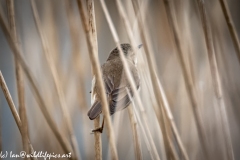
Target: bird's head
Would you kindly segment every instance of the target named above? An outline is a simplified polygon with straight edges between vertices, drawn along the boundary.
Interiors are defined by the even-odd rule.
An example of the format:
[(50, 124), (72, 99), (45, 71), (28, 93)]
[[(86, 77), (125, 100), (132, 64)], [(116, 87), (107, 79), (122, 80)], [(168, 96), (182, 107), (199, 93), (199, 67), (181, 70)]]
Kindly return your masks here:
[[(127, 43), (123, 43), (125, 44), (121, 44), (121, 47), (123, 52), (126, 57), (127, 58), (131, 60), (136, 64), (137, 62), (136, 55), (133, 51), (133, 49), (131, 45)], [(120, 58), (120, 52), (118, 48), (117, 47), (111, 51), (108, 57), (107, 61), (110, 60), (117, 58)], [(137, 47), (140, 48), (142, 47), (142, 44), (141, 44)]]

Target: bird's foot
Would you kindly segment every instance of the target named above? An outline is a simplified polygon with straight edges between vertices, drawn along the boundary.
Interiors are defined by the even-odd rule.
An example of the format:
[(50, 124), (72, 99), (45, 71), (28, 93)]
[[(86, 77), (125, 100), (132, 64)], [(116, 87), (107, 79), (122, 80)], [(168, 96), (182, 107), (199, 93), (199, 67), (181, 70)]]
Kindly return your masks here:
[(92, 129), (92, 134), (96, 132), (102, 133), (103, 129), (103, 127), (98, 127), (100, 128), (97, 128), (93, 130)]

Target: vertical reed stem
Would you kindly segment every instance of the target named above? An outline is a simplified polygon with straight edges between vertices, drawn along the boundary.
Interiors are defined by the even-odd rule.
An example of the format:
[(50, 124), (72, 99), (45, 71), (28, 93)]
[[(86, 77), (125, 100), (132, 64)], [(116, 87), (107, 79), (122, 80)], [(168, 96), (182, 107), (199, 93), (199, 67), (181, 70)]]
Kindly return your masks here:
[[(25, 101), (24, 81), (23, 77), (22, 70), (19, 63), (18, 62), (16, 58), (15, 61), (15, 66), (16, 80), (17, 84), (18, 98), (19, 108), (20, 118), (22, 122), (21, 133), (22, 131), (22, 137), (23, 149), (27, 154), (31, 153), (29, 152), (28, 139), (28, 126), (26, 110)], [(16, 28), (15, 20), (14, 1), (12, 0), (7, 0), (8, 13), (9, 21), (9, 25), (11, 32), (12, 36), (14, 40), (15, 45), (19, 45), (18, 42)], [(23, 159), (27, 160), (30, 159), (26, 157)]]
[[(101, 137), (101, 133), (96, 132), (98, 133), (94, 133), (95, 143), (94, 142), (95, 148), (95, 160), (102, 160), (102, 144)], [(99, 116), (94, 120), (94, 124), (95, 128), (96, 128), (100, 127), (101, 123), (100, 122), (100, 116)]]
[[(26, 63), (23, 58), (20, 51), (19, 47), (15, 45), (14, 40), (3, 18), (3, 14), (1, 8), (0, 9), (0, 25), (2, 29), (8, 43), (11, 49), (14, 56), (19, 62), (20, 66), (21, 64), (22, 69), (30, 83), (31, 86), (33, 90), (34, 95), (45, 118), (46, 120), (53, 132), (63, 149), (67, 154), (71, 152), (72, 153), (71, 147), (67, 140), (61, 133), (58, 129), (56, 124), (49, 113), (46, 105), (37, 87), (37, 84), (35, 79)], [(69, 158), (72, 159), (73, 159), (74, 155), (72, 154), (73, 156)]]
[[(161, 117), (157, 116), (158, 120), (161, 125), (162, 132), (163, 134), (165, 147), (167, 154), (166, 154), (168, 158), (173, 157), (177, 158), (175, 153), (176, 153), (173, 143), (173, 141), (169, 132), (172, 131), (167, 127), (168, 125), (166, 124), (170, 124), (171, 127), (174, 135), (176, 138), (179, 147), (184, 159), (188, 160), (189, 159), (179, 134), (170, 109), (165, 93), (159, 80), (156, 74), (156, 72), (154, 68), (152, 57), (153, 57), (152, 52), (150, 52), (149, 46), (147, 42), (146, 35), (146, 31), (144, 27), (144, 23), (142, 19), (137, 0), (133, 0), (133, 6), (138, 19), (140, 31), (140, 35), (144, 45), (144, 48), (146, 55), (148, 63), (150, 74), (154, 92), (157, 98), (157, 102), (160, 109), (158, 109), (160, 113), (159, 112), (160, 116)], [(168, 117), (164, 120), (163, 117)], [(164, 121), (168, 121), (168, 123), (164, 122)], [(139, 15), (137, 15), (138, 12)], [(156, 108), (155, 111), (157, 111)]]
[(92, 66), (93, 72), (93, 73), (96, 77), (96, 83), (97, 83), (100, 90), (100, 96), (103, 112), (105, 118), (107, 130), (107, 135), (108, 135), (111, 152), (112, 159), (117, 160), (118, 158), (117, 151), (116, 147), (114, 134), (110, 117), (108, 104), (107, 99), (105, 92), (105, 88), (103, 83), (101, 69), (100, 71), (100, 66), (99, 62), (97, 58), (97, 49), (94, 45), (94, 41), (91, 36), (90, 26), (89, 28), (88, 23), (84, 10), (84, 8), (82, 2), (82, 0), (78, 0), (78, 5), (80, 16), (82, 20), (82, 24), (85, 31), (86, 36), (87, 40), (88, 50), (89, 48), (89, 54)]
[[(169, 135), (170, 137), (171, 135), (167, 133), (166, 122), (166, 120), (163, 115), (166, 112), (162, 112), (162, 106), (159, 98), (156, 98), (158, 106), (158, 108), (155, 107), (154, 110), (157, 116), (158, 121), (161, 129), (163, 138), (163, 142), (167, 158), (167, 159), (171, 159), (171, 157), (173, 157), (172, 151), (168, 139)], [(139, 9), (139, 5), (137, 0), (134, 0), (132, 1), (136, 17), (140, 21), (138, 21), (140, 32), (141, 40), (144, 42), (142, 42), (144, 45), (143, 49), (145, 50), (146, 55), (148, 63), (150, 73), (151, 77), (151, 79), (153, 86), (154, 93), (155, 93), (156, 97), (158, 97), (158, 95), (156, 95), (156, 87), (157, 85), (152, 82), (154, 82), (153, 78), (155, 79), (156, 77), (151, 76), (153, 75), (151, 71), (153, 71), (154, 68), (150, 68), (153, 67), (153, 63), (149, 62), (151, 61), (149, 58), (149, 50), (147, 42), (145, 38), (145, 36), (143, 32), (143, 23), (141, 18), (141, 14)], [(126, 25), (125, 25), (126, 27), (128, 26)], [(129, 32), (128, 35), (130, 35)]]
[(229, 160), (234, 160), (234, 156), (233, 151), (231, 138), (229, 126), (228, 122), (228, 118), (227, 116), (225, 103), (223, 97), (221, 82), (217, 64), (215, 53), (213, 45), (212, 36), (210, 28), (207, 17), (207, 14), (205, 6), (204, 0), (197, 0), (201, 19), (202, 23), (203, 30), (204, 32), (204, 36), (206, 44), (208, 55), (208, 56), (210, 67), (212, 78), (213, 87), (215, 92), (215, 95), (217, 99), (219, 107), (221, 122), (221, 123), (223, 130), (224, 139), (226, 144), (227, 154)]
[[(96, 57), (98, 54), (98, 48), (97, 37), (96, 22), (95, 17), (94, 4), (94, 0), (87, 0), (87, 5), (89, 20), (89, 29), (92, 37), (94, 48), (95, 46), (96, 50), (95, 54), (97, 54)], [(94, 133), (95, 141), (95, 160), (101, 160), (102, 158), (102, 148), (101, 133), (97, 132)], [(100, 127), (101, 123), (100, 122), (100, 116), (94, 120), (94, 124), (95, 128), (96, 128)]]
[[(141, 111), (142, 116), (145, 127), (146, 132), (149, 139), (150, 144), (153, 150), (153, 153), (155, 157), (155, 159), (160, 159), (153, 139), (151, 135), (149, 127), (147, 121), (147, 119), (144, 108), (142, 103), (134, 81), (131, 73), (127, 62), (121, 47), (120, 44), (118, 35), (111, 19), (105, 3), (104, 0), (100, 0), (104, 13), (108, 23), (113, 37), (118, 49), (120, 52), (120, 57), (122, 61), (125, 72), (126, 72), (127, 78), (129, 82), (134, 94), (138, 105)], [(136, 51), (137, 45), (133, 44), (132, 47), (134, 52), (137, 53), (137, 49)], [(119, 1), (117, 1), (117, 5), (118, 9), (120, 9), (119, 6)], [(121, 16), (122, 16), (122, 12), (125, 12), (121, 10), (122, 11), (119, 11)]]
[[(87, 100), (87, 96), (85, 92), (85, 88), (86, 84), (84, 80), (86, 69), (85, 71), (86, 67), (84, 64), (84, 60), (83, 52), (81, 52), (79, 45), (81, 39), (79, 31), (80, 31), (77, 20), (79, 19), (77, 15), (78, 15), (74, 7), (75, 3), (75, 1), (65, 0), (67, 16), (69, 24), (69, 28), (70, 32), (72, 52), (71, 53), (71, 57), (70, 61), (74, 63), (69, 64), (68, 72), (66, 77), (70, 76), (70, 75), (74, 74), (75, 75), (78, 82), (77, 85), (77, 98), (78, 96), (77, 102), (80, 108), (81, 112), (82, 113), (86, 113), (88, 108)], [(88, 139), (86, 139), (89, 133), (84, 130), (81, 130), (84, 132), (83, 143), (80, 145), (84, 145), (86, 150), (90, 147), (91, 144), (89, 144)], [(86, 119), (84, 115), (82, 119), (84, 121), (79, 125), (82, 129), (86, 129), (88, 124), (87, 121), (89, 121), (87, 117)], [(67, 77), (66, 79), (66, 81), (70, 81), (69, 80)], [(67, 84), (69, 83), (64, 83)]]
[[(93, 45), (93, 46), (96, 50), (95, 54), (98, 56), (98, 50), (97, 35), (96, 24), (95, 15), (94, 4), (94, 0), (87, 0), (87, 5), (88, 15), (89, 21), (88, 22), (89, 30), (91, 37)], [(95, 141), (95, 160), (102, 160), (102, 148), (101, 133), (97, 132), (94, 133)], [(101, 124), (100, 123), (100, 116), (94, 120), (94, 124), (95, 128), (99, 128)], [(92, 91), (91, 97), (93, 100), (93, 93)], [(97, 75), (92, 75), (95, 76)]]
[(223, 11), (224, 16), (227, 23), (228, 28), (233, 42), (234, 43), (234, 47), (238, 58), (240, 64), (240, 47), (238, 35), (236, 30), (235, 27), (234, 23), (232, 19), (231, 14), (229, 10), (228, 4), (227, 4), (226, 0), (219, 0), (221, 5), (221, 7)]
[(128, 109), (129, 117), (131, 124), (131, 126), (133, 134), (134, 149), (135, 153), (135, 159), (138, 160), (142, 160), (141, 144), (139, 140), (139, 136), (137, 128), (137, 122), (135, 117), (133, 113), (133, 109), (132, 106), (129, 106)]
[(200, 114), (199, 107), (196, 95), (196, 91), (194, 87), (194, 85), (191, 74), (187, 66), (186, 62), (186, 58), (183, 53), (183, 50), (181, 44), (180, 36), (179, 32), (175, 15), (171, 0), (164, 0), (164, 4), (170, 26), (173, 32), (173, 36), (177, 53), (180, 63), (183, 72), (183, 76), (185, 84), (191, 105), (193, 109), (194, 116), (200, 140), (201, 147), (207, 160), (208, 158), (209, 160), (209, 154), (207, 148), (208, 147), (207, 143), (207, 139), (206, 134), (204, 130), (202, 118)]
[(36, 6), (35, 1), (33, 0), (31, 0), (31, 4), (33, 12), (34, 18), (36, 25), (39, 34), (41, 39), (42, 45), (47, 61), (47, 63), (50, 69), (57, 92), (57, 96), (60, 103), (60, 105), (62, 112), (64, 121), (67, 127), (67, 131), (69, 135), (71, 143), (73, 147), (74, 152), (76, 156), (76, 158), (79, 158), (80, 157), (79, 148), (77, 142), (76, 137), (74, 134), (72, 123), (69, 111), (68, 110), (67, 105), (62, 87), (59, 80), (60, 80), (60, 77), (57, 71), (57, 69), (55, 65), (54, 66), (54, 61), (52, 56), (50, 52), (50, 48), (44, 32), (41, 26), (40, 20)]
[(149, 141), (147, 136), (146, 131), (143, 125), (138, 112), (137, 111), (135, 104), (131, 96), (129, 89), (126, 87), (127, 92), (131, 101), (133, 109), (133, 113), (135, 113), (136, 119), (137, 120), (140, 127), (142, 131), (143, 135), (147, 148), (148, 149), (152, 160), (156, 159), (154, 158), (154, 154), (152, 150), (153, 147), (151, 145)]
[[(19, 130), (22, 137), (23, 140), (23, 136), (25, 136), (22, 129), (22, 125), (23, 125), (20, 118), (13, 101), (10, 93), (7, 86), (1, 71), (0, 72), (0, 85), (4, 94), (5, 97), (8, 103), (9, 107), (11, 111), (15, 121), (17, 125)], [(27, 138), (27, 144), (29, 148), (31, 153), (34, 152), (33, 148), (28, 137)], [(30, 158), (33, 160), (37, 160), (37, 158), (35, 157)]]

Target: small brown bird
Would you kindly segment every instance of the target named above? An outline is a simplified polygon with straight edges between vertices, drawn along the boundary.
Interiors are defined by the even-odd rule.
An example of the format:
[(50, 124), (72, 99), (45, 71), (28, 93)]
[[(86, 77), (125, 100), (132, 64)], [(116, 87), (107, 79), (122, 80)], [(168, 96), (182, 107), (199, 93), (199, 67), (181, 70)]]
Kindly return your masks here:
[[(127, 87), (132, 97), (133, 97), (133, 92), (128, 81), (126, 74), (124, 70), (122, 62), (120, 56), (120, 52), (117, 47), (115, 49), (111, 51), (108, 57), (106, 62), (101, 66), (102, 75), (105, 86), (105, 88), (109, 105), (110, 113), (111, 115), (118, 111), (119, 111), (127, 107), (131, 102), (130, 98), (128, 95), (126, 88)], [(137, 62), (136, 54), (134, 53), (132, 48), (130, 44), (121, 44), (121, 47), (123, 52), (126, 57), (127, 62), (137, 88), (138, 89), (140, 85), (140, 80), (136, 66)], [(93, 120), (98, 117), (101, 113), (102, 111), (102, 107), (100, 99), (100, 92), (98, 87), (98, 83), (97, 85), (94, 77), (92, 81), (92, 106), (88, 112), (88, 115), (91, 120)], [(96, 129), (91, 132), (102, 132), (104, 124), (104, 120), (103, 118), (102, 127)], [(138, 48), (142, 48), (142, 45), (139, 45)]]

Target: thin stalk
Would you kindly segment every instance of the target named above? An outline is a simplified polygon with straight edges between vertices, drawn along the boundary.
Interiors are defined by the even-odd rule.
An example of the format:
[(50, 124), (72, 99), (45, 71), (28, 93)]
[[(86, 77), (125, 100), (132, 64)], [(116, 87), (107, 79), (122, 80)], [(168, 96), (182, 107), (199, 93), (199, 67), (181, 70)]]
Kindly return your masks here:
[[(159, 112), (161, 110), (160, 114), (162, 118), (163, 119), (159, 119), (159, 115), (158, 118), (160, 123), (159, 123), (162, 130), (164, 139), (166, 140), (165, 142), (165, 146), (169, 153), (174, 151), (168, 151), (175, 149), (170, 147), (169, 144), (174, 142), (169, 142), (167, 141), (169, 133), (168, 133), (166, 128), (165, 127), (165, 123), (166, 123), (163, 117), (167, 116), (163, 114), (166, 114), (162, 107), (162, 94), (165, 95), (163, 91), (160, 93), (160, 88), (158, 87), (158, 83), (157, 81), (158, 79), (156, 74), (154, 70), (154, 68), (149, 52), (148, 46), (145, 37), (143, 29), (143, 23), (141, 23), (141, 18), (139, 18), (140, 20), (140, 24), (142, 24), (142, 25), (139, 26), (141, 31), (141, 37), (143, 41), (144, 47), (144, 48), (147, 52), (146, 56), (147, 58), (150, 71), (151, 78), (153, 85), (154, 92), (157, 98), (158, 105), (160, 108), (160, 110), (158, 109)], [(118, 0), (117, 1), (117, 6), (119, 10), (121, 16), (123, 20), (128, 33), (129, 38), (131, 42), (131, 44), (135, 44), (135, 40), (134, 40), (132, 31), (131, 30), (130, 24), (124, 11), (121, 2)], [(167, 108), (167, 115), (169, 120), (170, 120), (174, 135), (177, 137), (177, 141), (183, 154), (185, 159), (188, 159), (185, 149), (182, 144), (182, 142), (178, 133), (175, 126), (175, 121), (174, 123), (173, 117), (171, 113), (170, 108)], [(135, 11), (139, 10), (138, 7), (137, 1), (134, 6), (135, 6)], [(174, 155), (173, 158), (177, 159), (176, 154), (171, 153)], [(169, 106), (164, 103), (164, 104), (164, 109)], [(167, 102), (165, 97), (164, 96), (165, 100), (164, 102)], [(140, 12), (139, 13), (138, 17), (140, 17)], [(157, 110), (155, 110), (155, 111), (157, 115)]]
[(105, 92), (105, 88), (103, 83), (101, 70), (100, 69), (100, 65), (96, 55), (97, 55), (97, 49), (94, 45), (94, 41), (91, 36), (91, 32), (89, 26), (88, 27), (88, 22), (85, 14), (83, 5), (81, 0), (78, 0), (77, 3), (78, 3), (78, 7), (81, 19), (82, 19), (82, 24), (85, 31), (86, 38), (89, 51), (89, 55), (93, 71), (93, 72), (96, 77), (96, 83), (97, 83), (100, 90), (100, 96), (103, 112), (105, 118), (107, 130), (107, 135), (108, 135), (111, 152), (112, 159), (117, 160), (118, 158), (117, 151), (116, 147), (114, 134), (112, 126), (112, 122), (111, 122), (109, 109), (107, 99)]
[[(121, 128), (122, 125), (120, 124), (123, 124), (123, 114), (119, 113), (120, 114), (114, 114), (112, 120), (113, 124), (113, 128), (115, 136), (115, 143), (118, 144), (119, 142), (119, 140), (121, 140), (119, 136), (121, 135), (121, 130), (120, 132)], [(107, 156), (107, 160), (110, 160), (111, 156), (110, 158), (110, 149), (108, 146), (106, 154)]]
[[(122, 61), (125, 72), (126, 72), (127, 78), (129, 82), (137, 101), (137, 103), (139, 107), (140, 108), (144, 123), (146, 132), (151, 146), (153, 150), (153, 152), (155, 159), (160, 159), (155, 145), (152, 137), (150, 131), (147, 121), (146, 113), (145, 113), (143, 105), (142, 105), (140, 97), (138, 92), (134, 81), (130, 71), (124, 55), (121, 46), (120, 48), (120, 43), (119, 38), (117, 34), (116, 30), (111, 19), (105, 3), (104, 0), (100, 0), (101, 4), (103, 10), (109, 26), (113, 37), (118, 49), (120, 52), (120, 57)], [(137, 46), (138, 45), (134, 45), (132, 46), (134, 50), (135, 51), (136, 51)]]
[[(146, 131), (142, 123), (139, 113), (138, 113), (134, 102), (132, 98), (128, 88), (126, 88), (128, 94), (132, 104), (133, 110), (134, 115), (135, 115), (139, 125), (142, 131), (144, 139), (145, 142), (148, 150), (150, 154), (152, 160), (156, 159), (154, 158), (154, 154), (152, 150), (152, 148), (148, 139)], [(131, 107), (130, 105), (129, 107)]]
[(134, 149), (135, 153), (135, 159), (138, 160), (142, 160), (142, 157), (141, 144), (139, 140), (139, 135), (137, 129), (137, 122), (133, 112), (132, 106), (129, 106), (128, 109), (129, 118), (131, 123), (131, 126), (133, 134)]
[(142, 158), (141, 143), (139, 140), (139, 135), (137, 131), (137, 129), (138, 123), (137, 125), (136, 117), (134, 115), (132, 106), (129, 106), (128, 109), (129, 118), (131, 123), (132, 132), (133, 136), (134, 147), (135, 157), (136, 160), (141, 160)]
[(191, 105), (193, 109), (194, 116), (200, 140), (200, 143), (205, 156), (206, 156), (206, 159), (209, 159), (209, 154), (207, 148), (208, 147), (207, 142), (207, 138), (204, 130), (202, 118), (199, 111), (199, 107), (197, 99), (196, 92), (192, 78), (191, 73), (188, 68), (187, 66), (186, 59), (185, 55), (184, 55), (181, 43), (180, 36), (179, 32), (175, 15), (172, 4), (172, 1), (164, 0), (164, 4), (170, 26), (173, 32), (173, 36), (178, 57), (183, 72), (183, 76), (187, 92)]
[[(161, 95), (161, 100), (165, 110), (166, 114), (167, 118), (168, 116), (169, 122), (167, 123), (170, 123), (171, 127), (172, 130), (177, 142), (184, 159), (186, 160), (190, 159), (188, 157), (188, 155), (184, 146), (183, 145), (182, 141), (177, 129), (173, 116), (170, 109), (169, 103), (168, 103), (166, 95), (163, 89), (162, 85), (159, 80), (160, 79), (157, 79), (158, 87), (159, 90)], [(173, 145), (173, 143), (170, 143), (170, 145)], [(176, 152), (176, 150), (173, 150), (173, 152)]]
[[(157, 106), (158, 104), (159, 108), (154, 107), (154, 110), (158, 120), (158, 123), (161, 129), (163, 138), (163, 142), (166, 153), (167, 159), (171, 159), (169, 158), (172, 157), (172, 153), (169, 142), (167, 136), (167, 135), (170, 136), (167, 132), (166, 125), (166, 120), (163, 119), (164, 116), (162, 115), (164, 114), (162, 111), (162, 105), (158, 103), (161, 100), (158, 98), (156, 98), (157, 102)], [(138, 19), (141, 39), (144, 46), (143, 48), (145, 51), (147, 59), (149, 61), (149, 57), (148, 46), (145, 37), (144, 33), (143, 32), (143, 28), (140, 10), (139, 9), (139, 5), (137, 0), (132, 0), (133, 5), (135, 14), (136, 14), (136, 18)], [(125, 17), (127, 16), (122, 16), (125, 26), (126, 29), (127, 27), (128, 36), (132, 44), (135, 43), (133, 38), (134, 37), (129, 35), (133, 35), (132, 32), (129, 27), (130, 25), (130, 24)], [(148, 61), (148, 66), (149, 66), (150, 71), (150, 75), (153, 75), (151, 74), (151, 70), (150, 68), (153, 64), (150, 62)], [(154, 83), (152, 82), (153, 86), (153, 90), (157, 89), (154, 87)], [(153, 77), (151, 76), (151, 82), (152, 80), (153, 82)], [(158, 97), (155, 92), (156, 97)]]
[[(86, 107), (88, 106), (87, 101), (85, 90), (84, 86), (86, 86), (84, 81), (85, 71), (86, 66), (84, 66), (84, 59), (82, 54), (81, 53), (79, 45), (80, 39), (79, 27), (77, 22), (78, 18), (76, 14), (75, 13), (74, 5), (75, 5), (74, 1), (65, 0), (65, 1), (67, 16), (69, 24), (69, 28), (71, 40), (71, 46), (72, 48), (71, 57), (68, 70), (67, 75), (65, 79), (66, 82), (63, 82), (63, 85), (69, 83), (69, 78), (66, 78), (72, 75), (75, 75), (78, 83), (77, 84), (77, 98), (78, 96), (77, 102), (79, 106), (82, 113), (86, 113), (88, 108)], [(83, 144), (81, 145), (85, 147), (85, 148), (89, 148), (90, 144), (88, 143), (88, 139), (86, 139), (88, 132), (84, 132)], [(81, 129), (86, 129), (87, 125), (88, 118), (82, 117), (83, 123), (79, 125)], [(64, 86), (65, 89), (68, 86)]]
[[(158, 120), (158, 123), (161, 129), (163, 138), (163, 143), (165, 148), (167, 159), (171, 159), (171, 156), (173, 159), (173, 152), (170, 145), (171, 142), (170, 142), (168, 137), (171, 136), (169, 132), (169, 128), (167, 128), (165, 116), (162, 114), (165, 114), (165, 112), (163, 112), (161, 103), (159, 98), (159, 94), (157, 95), (155, 91), (157, 90), (157, 83), (153, 83), (157, 81), (153, 81), (156, 77), (151, 76), (153, 75), (151, 71), (154, 71), (153, 67), (153, 63), (151, 62), (149, 62), (150, 58), (148, 47), (143, 31), (143, 26), (141, 22), (142, 22), (140, 10), (139, 9), (139, 5), (137, 0), (132, 0), (133, 5), (135, 14), (136, 14), (136, 18), (140, 21), (138, 21), (139, 23), (140, 35), (143, 42), (142, 42), (144, 46), (143, 48), (145, 51), (147, 59), (151, 77), (151, 80), (153, 85), (153, 89), (156, 96), (157, 104), (160, 107), (158, 108), (154, 107), (154, 110)], [(124, 11), (121, 2), (117, 0), (117, 6), (120, 13), (120, 15), (124, 23), (126, 30), (128, 34), (128, 38), (130, 39), (131, 44), (135, 46), (136, 44), (135, 39), (134, 41), (133, 33), (131, 29), (130, 24)]]
[[(41, 96), (40, 91), (38, 90), (36, 81), (30, 70), (22, 56), (19, 47), (15, 45), (14, 40), (3, 18), (2, 10), (0, 10), (0, 24), (7, 41), (8, 42), (14, 56), (19, 62), (27, 78), (28, 79), (33, 90), (34, 95), (44, 116), (46, 120), (53, 132), (63, 149), (65, 153), (73, 153), (71, 149), (71, 147), (67, 140), (61, 133), (58, 129), (56, 124), (52, 118), (50, 113), (48, 111), (47, 106), (45, 103), (45, 102)], [(74, 154), (72, 158), (71, 156), (70, 159), (73, 159), (74, 156)]]
[[(95, 47), (95, 53), (97, 57), (98, 55), (98, 48), (97, 37), (96, 22), (95, 17), (94, 4), (94, 0), (87, 0), (86, 3), (87, 3), (88, 17), (89, 18), (88, 21), (89, 22), (88, 24), (91, 37), (93, 45), (94, 49)], [(94, 133), (95, 143), (95, 160), (102, 160), (102, 148), (101, 133), (97, 132)], [(101, 124), (100, 123), (100, 116), (94, 120), (94, 126), (95, 128), (99, 128)], [(92, 90), (91, 98), (92, 100), (94, 95)], [(92, 75), (95, 76), (97, 75)]]
[[(214, 25), (218, 25), (216, 26), (214, 27), (217, 29), (213, 30), (212, 29), (213, 44), (215, 52), (220, 54), (216, 54), (216, 61), (219, 62), (218, 64), (222, 63), (224, 68), (225, 74), (226, 72), (225, 76), (228, 77), (228, 88), (235, 87), (237, 86), (235, 85), (234, 85), (233, 81), (232, 77), (230, 73), (231, 72), (229, 66), (226, 55), (225, 54), (224, 49), (225, 39), (223, 36), (221, 29), (219, 28), (218, 23), (213, 23)], [(222, 130), (218, 132), (222, 135), (220, 136), (224, 135), (221, 133), (224, 133), (223, 128), (223, 124), (220, 124), (223, 123), (221, 116), (221, 112), (218, 106), (216, 106), (216, 108), (218, 112), (216, 115), (217, 121), (222, 122), (219, 124), (222, 125), (218, 128), (222, 129)], [(221, 147), (225, 149), (225, 151), (227, 151), (226, 147), (228, 146), (223, 143), (226, 143), (225, 139), (221, 137), (218, 137), (222, 140), (223, 140)], [(231, 95), (227, 94), (223, 95), (226, 97), (224, 100), (225, 100), (226, 107), (228, 103), (227, 101), (227, 98), (229, 99)], [(236, 113), (238, 113), (237, 111)]]
[[(5, 97), (8, 103), (9, 107), (11, 111), (15, 121), (17, 125), (19, 130), (22, 137), (26, 135), (22, 135), (25, 134), (22, 130), (22, 125), (23, 125), (20, 118), (16, 108), (13, 101), (10, 93), (7, 86), (1, 71), (0, 72), (0, 85), (4, 94)], [(27, 144), (29, 148), (31, 153), (34, 152), (33, 148), (30, 142), (29, 137), (27, 137), (27, 143), (29, 144)], [(38, 158), (34, 157), (30, 159), (37, 160), (37, 159)]]
[(116, 139), (116, 143), (118, 143), (120, 139), (119, 135), (120, 137), (121, 134), (121, 130), (120, 132), (121, 128), (122, 125), (121, 125), (123, 122), (123, 114), (117, 114), (113, 116), (113, 125)]
[(204, 32), (204, 36), (206, 44), (211, 73), (212, 77), (212, 81), (215, 93), (215, 95), (217, 99), (219, 107), (222, 129), (223, 127), (223, 134), (226, 145), (228, 159), (230, 160), (234, 160), (234, 156), (233, 151), (231, 137), (226, 109), (225, 102), (224, 102), (222, 89), (220, 77), (217, 64), (215, 53), (213, 45), (212, 36), (209, 24), (207, 17), (207, 14), (205, 6), (204, 0), (197, 0), (198, 4), (199, 11), (202, 23), (203, 30)]
[[(160, 109), (158, 109), (160, 113), (159, 112), (160, 116), (161, 117), (157, 116), (159, 123), (161, 126), (162, 131), (164, 139), (165, 148), (167, 153), (170, 152), (173, 152), (169, 154), (177, 155), (173, 153), (175, 152), (176, 153), (173, 143), (173, 141), (170, 137), (169, 133), (169, 129), (165, 128), (169, 125), (164, 124), (164, 120), (165, 122), (167, 120), (171, 127), (174, 135), (176, 138), (179, 147), (184, 159), (188, 160), (189, 159), (185, 148), (183, 144), (175, 124), (166, 96), (162, 86), (158, 78), (155, 70), (153, 61), (152, 59), (153, 55), (149, 48), (148, 42), (146, 38), (146, 31), (144, 25), (139, 8), (139, 6), (137, 0), (133, 0), (133, 5), (135, 9), (135, 14), (139, 13), (138, 19), (140, 31), (140, 35), (144, 45), (144, 47), (143, 47), (145, 51), (148, 63), (151, 79), (153, 86), (154, 94), (156, 95), (157, 103)], [(167, 118), (165, 121), (163, 118), (165, 115)], [(168, 158), (168, 160), (171, 155), (167, 154)], [(128, 32), (130, 32), (130, 29), (128, 29)], [(154, 110), (157, 115), (156, 111), (158, 110)], [(130, 22), (126, 22), (124, 23), (128, 23)], [(132, 37), (132, 41), (134, 40)], [(169, 141), (166, 140), (169, 139)], [(123, 20), (126, 21), (128, 20)], [(130, 25), (125, 25), (128, 26)]]
[(60, 83), (60, 77), (58, 74), (56, 66), (54, 65), (54, 61), (52, 56), (50, 52), (50, 47), (47, 45), (49, 44), (46, 37), (43, 29), (42, 29), (40, 20), (36, 6), (35, 1), (36, 0), (31, 0), (31, 5), (34, 17), (34, 18), (41, 41), (45, 56), (47, 60), (48, 67), (50, 68), (51, 74), (53, 78), (54, 84), (57, 91), (57, 96), (60, 103), (61, 110), (63, 115), (64, 122), (65, 122), (67, 127), (67, 131), (69, 135), (71, 143), (72, 143), (73, 149), (77, 159), (80, 157), (79, 149), (75, 134), (74, 133), (72, 123), (70, 116), (70, 114), (68, 110), (67, 105), (62, 87)]
[(0, 84), (3, 92), (7, 101), (11, 111), (13, 115), (15, 121), (18, 127), (20, 132), (22, 131), (21, 129), (22, 123), (20, 119), (20, 118), (15, 106), (10, 93), (7, 86), (1, 71), (0, 72)]
[[(77, 77), (79, 80), (77, 92), (79, 99), (79, 105), (84, 112), (85, 110), (86, 112), (87, 108), (86, 96), (84, 88), (85, 84), (83, 79), (85, 72), (84, 71), (85, 66), (83, 64), (83, 57), (80, 56), (79, 42), (80, 42), (79, 32), (79, 28), (76, 22), (78, 17), (74, 14), (74, 1), (65, 0), (66, 4), (66, 10), (69, 23), (69, 27), (71, 39), (72, 51), (71, 61), (74, 63), (70, 65), (69, 64), (68, 75), (70, 75), (65, 77), (69, 77), (72, 74), (78, 73), (77, 76)], [(67, 84), (67, 83), (69, 80), (70, 79), (66, 78), (66, 83), (63, 84)]]
[[(102, 160), (102, 146), (101, 133), (94, 133), (95, 143), (94, 142), (95, 150), (95, 160)], [(100, 116), (99, 116), (94, 120), (94, 124), (95, 128), (97, 128), (101, 126), (100, 120)]]
[(226, 0), (219, 0), (221, 5), (221, 7), (223, 11), (224, 16), (227, 23), (228, 28), (233, 42), (234, 43), (234, 47), (238, 58), (240, 64), (240, 47), (238, 35), (236, 30), (235, 27), (234, 23), (232, 19), (231, 14), (229, 10), (228, 4), (227, 4)]
[[(20, 119), (21, 119), (23, 124), (21, 130), (22, 130), (22, 134), (23, 150), (28, 154), (29, 154), (28, 137), (28, 126), (26, 110), (24, 93), (24, 82), (23, 77), (22, 70), (19, 63), (18, 62), (16, 58), (15, 60), (15, 68), (17, 85), (18, 97), (19, 109)], [(14, 39), (15, 44), (18, 45), (16, 26), (15, 21), (14, 2), (13, 0), (7, 0), (8, 16), (9, 21), (9, 25), (11, 32), (12, 35)], [(27, 156), (23, 159), (27, 160), (28, 159)]]
[[(23, 149), (28, 155), (30, 152), (28, 142), (28, 136), (29, 138), (28, 129), (28, 124), (26, 110), (25, 102), (24, 80), (21, 67), (16, 58), (15, 61), (15, 66), (16, 80), (17, 84), (18, 98), (19, 108), (20, 118), (22, 122), (21, 133), (22, 131), (22, 137)], [(9, 21), (9, 25), (14, 41), (15, 45), (19, 45), (18, 42), (16, 28), (15, 18), (14, 5), (14, 1), (12, 0), (7, 0), (7, 4)], [(27, 156), (23, 159), (28, 160)]]

